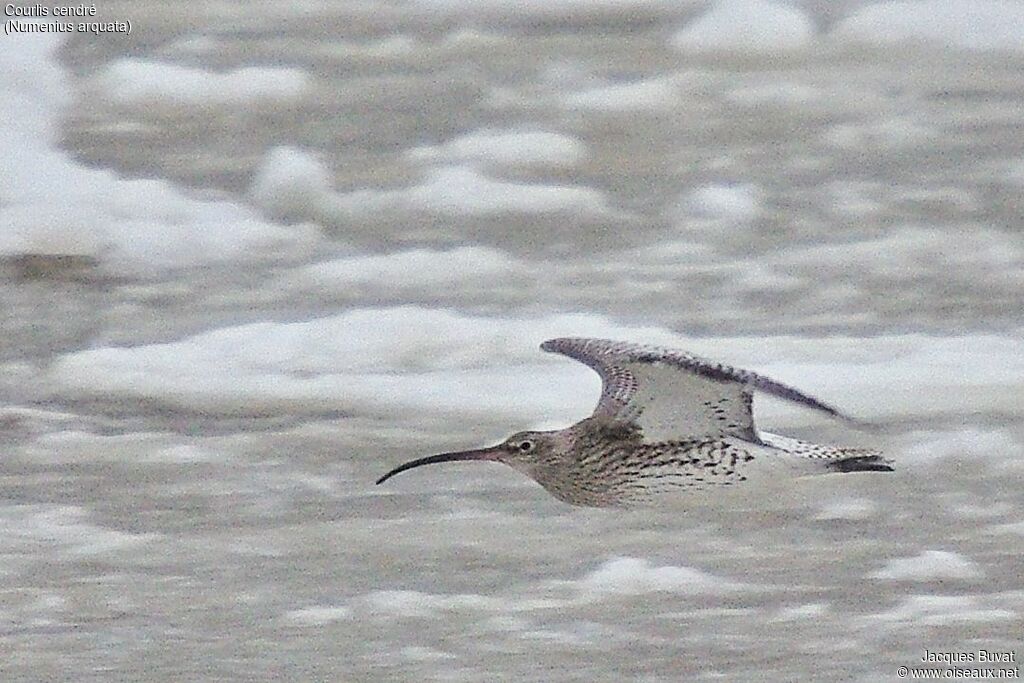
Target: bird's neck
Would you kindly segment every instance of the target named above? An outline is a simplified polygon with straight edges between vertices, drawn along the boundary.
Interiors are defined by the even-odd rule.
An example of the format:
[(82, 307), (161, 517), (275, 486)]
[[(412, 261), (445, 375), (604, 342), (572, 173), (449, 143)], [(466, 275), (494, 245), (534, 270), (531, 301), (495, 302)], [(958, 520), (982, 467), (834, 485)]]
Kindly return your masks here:
[(530, 475), (552, 495), (565, 502), (575, 505), (604, 507), (617, 504), (614, 477), (609, 477), (608, 466), (614, 464), (623, 454), (636, 448), (642, 441), (639, 429), (635, 425), (616, 423), (594, 417), (584, 420), (558, 435), (564, 441), (560, 449), (560, 457), (536, 465)]

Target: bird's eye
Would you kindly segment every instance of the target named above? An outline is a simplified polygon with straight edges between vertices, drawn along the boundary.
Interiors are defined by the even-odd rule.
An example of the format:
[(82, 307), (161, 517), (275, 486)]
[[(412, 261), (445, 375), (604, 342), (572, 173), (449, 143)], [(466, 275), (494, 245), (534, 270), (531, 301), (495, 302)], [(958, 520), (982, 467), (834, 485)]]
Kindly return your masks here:
[(534, 449), (534, 443), (531, 441), (523, 441), (518, 446), (520, 451), (525, 453), (530, 452)]

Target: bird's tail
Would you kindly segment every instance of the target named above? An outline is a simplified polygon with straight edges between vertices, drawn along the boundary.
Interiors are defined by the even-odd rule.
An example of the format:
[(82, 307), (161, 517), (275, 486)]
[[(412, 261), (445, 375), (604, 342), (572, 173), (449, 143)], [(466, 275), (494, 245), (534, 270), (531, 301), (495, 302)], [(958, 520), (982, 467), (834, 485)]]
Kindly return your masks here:
[(820, 474), (832, 472), (844, 473), (857, 472), (894, 472), (893, 462), (885, 458), (879, 451), (860, 448), (847, 448), (813, 444), (786, 437), (763, 433), (761, 437), (766, 444), (788, 456), (791, 463), (803, 465), (800, 469), (806, 474)]
[(874, 453), (866, 455), (854, 455), (847, 457), (839, 457), (827, 462), (826, 466), (829, 471), (845, 473), (852, 472), (889, 472), (894, 471), (892, 461), (884, 458), (879, 454)]

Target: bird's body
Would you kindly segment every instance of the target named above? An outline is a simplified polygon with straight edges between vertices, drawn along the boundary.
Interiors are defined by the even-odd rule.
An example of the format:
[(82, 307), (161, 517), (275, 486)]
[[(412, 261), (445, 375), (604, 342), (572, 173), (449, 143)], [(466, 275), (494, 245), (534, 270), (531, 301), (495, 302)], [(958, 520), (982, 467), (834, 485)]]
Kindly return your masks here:
[(764, 486), (771, 481), (806, 475), (858, 471), (892, 471), (892, 467), (876, 451), (817, 445), (758, 431), (753, 423), (752, 398), (756, 389), (844, 419), (839, 411), (797, 390), (760, 375), (670, 349), (602, 340), (565, 338), (544, 342), (542, 349), (567, 355), (592, 367), (603, 378), (603, 394), (593, 415), (563, 430), (520, 433), (491, 448), (432, 456), (407, 463), (384, 475), (378, 483), (406, 469), (427, 464), (460, 460), (489, 460), (503, 462), (537, 481), (555, 498), (574, 505), (631, 507), (662, 504), (690, 492)]
[(653, 501), (661, 495), (688, 489), (693, 490), (736, 484), (747, 480), (746, 471), (754, 457), (738, 439), (687, 439), (644, 443), (641, 431), (634, 426), (622, 426), (592, 417), (578, 423), (565, 432), (566, 457), (539, 465), (528, 464), (517, 468), (540, 483), (551, 495), (569, 504), (600, 507), (631, 505)]

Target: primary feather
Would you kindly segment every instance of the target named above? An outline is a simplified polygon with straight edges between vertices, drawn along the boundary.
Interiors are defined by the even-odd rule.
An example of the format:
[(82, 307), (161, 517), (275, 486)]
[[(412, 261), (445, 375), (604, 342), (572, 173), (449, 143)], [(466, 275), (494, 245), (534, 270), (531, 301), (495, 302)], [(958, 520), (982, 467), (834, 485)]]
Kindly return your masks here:
[(586, 338), (559, 338), (543, 342), (541, 349), (570, 357), (594, 369), (602, 379), (602, 393), (594, 414), (608, 418), (637, 423), (643, 431), (645, 441), (652, 442), (699, 436), (735, 436), (757, 443), (761, 443), (752, 412), (753, 392), (760, 391), (842, 419), (850, 419), (832, 406), (797, 389), (759, 374), (716, 362), (682, 351), (655, 346)]

